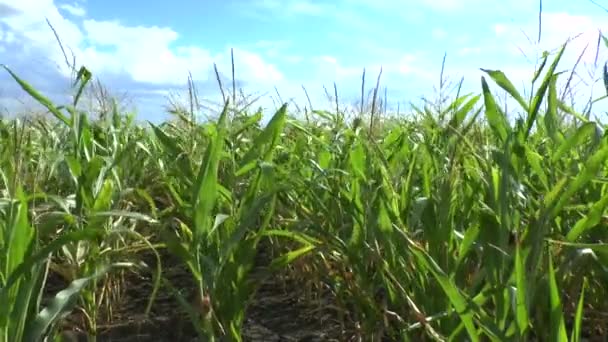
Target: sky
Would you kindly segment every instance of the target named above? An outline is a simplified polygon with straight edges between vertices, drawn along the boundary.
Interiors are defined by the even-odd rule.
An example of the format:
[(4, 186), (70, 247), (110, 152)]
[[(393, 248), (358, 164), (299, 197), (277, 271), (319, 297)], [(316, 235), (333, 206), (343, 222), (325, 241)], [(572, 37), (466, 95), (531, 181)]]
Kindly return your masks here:
[[(571, 38), (558, 70), (571, 71), (581, 55), (573, 82), (581, 92), (576, 95), (583, 103), (591, 93), (597, 97), (605, 92), (599, 79), (607, 56), (608, 47), (602, 42), (596, 59), (599, 32), (608, 32), (608, 12), (590, 0), (556, 0), (544, 2), (541, 18), (541, 39), (539, 43), (539, 2), (528, 0), (424, 0), (410, 1), (388, 0), (339, 0), (329, 1), (307, 0), (212, 1), (176, 0), (168, 1), (114, 0), (0, 0), (0, 61), (47, 96), (57, 101), (65, 101), (71, 89), (69, 68), (47, 20), (55, 30), (68, 54), (75, 58), (77, 68), (84, 64), (111, 94), (118, 96), (136, 110), (138, 118), (157, 122), (166, 118), (165, 107), (173, 96), (184, 96), (190, 73), (201, 98), (214, 103), (222, 100), (213, 67), (215, 62), (226, 87), (231, 87), (231, 48), (234, 52), (236, 82), (245, 93), (260, 97), (258, 104), (271, 111), (290, 99), (303, 108), (308, 102), (303, 86), (316, 109), (330, 105), (324, 87), (332, 92), (336, 83), (341, 102), (354, 104), (360, 96), (362, 72), (365, 68), (367, 91), (373, 86), (381, 69), (381, 93), (386, 92), (389, 107), (405, 106), (423, 96), (432, 97), (440, 82), (442, 59), (446, 56), (444, 76), (455, 83), (464, 77), (464, 91), (481, 92), (481, 68), (502, 70), (522, 92), (529, 91), (529, 82), (543, 50), (553, 52)], [(32, 107), (32, 101), (16, 84), (4, 70), (0, 70), (0, 110), (16, 111)]]

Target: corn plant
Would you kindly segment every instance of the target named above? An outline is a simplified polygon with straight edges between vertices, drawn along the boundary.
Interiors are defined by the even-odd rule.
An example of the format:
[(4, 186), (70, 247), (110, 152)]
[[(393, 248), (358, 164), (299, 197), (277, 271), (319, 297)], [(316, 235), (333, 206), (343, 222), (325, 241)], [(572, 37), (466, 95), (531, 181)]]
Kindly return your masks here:
[[(482, 69), (481, 92), (442, 97), (439, 105), (412, 106), (411, 116), (400, 117), (372, 114), (368, 126), (364, 112), (349, 122), (336, 101), (335, 112), (309, 111), (305, 121), (291, 115), (286, 104), (279, 108), (264, 127), (262, 111), (236, 110), (235, 95), (215, 120), (198, 123), (193, 107), (186, 114), (175, 111), (178, 121), (142, 126), (120, 113), (116, 104), (98, 120), (78, 109), (78, 101), (92, 75), (84, 68), (78, 72), (74, 102), (59, 108), (8, 69), (15, 80), (54, 116), (50, 119), (0, 121), (2, 196), (0, 203), (0, 331), (4, 340), (38, 339), (58, 332), (57, 323), (78, 304), (85, 316), (91, 341), (95, 339), (98, 321), (122, 268), (135, 268), (139, 249), (166, 248), (190, 274), (196, 289), (190, 299), (178, 283), (161, 275), (161, 260), (157, 253), (153, 292), (144, 312), (149, 313), (161, 283), (173, 291), (202, 340), (241, 340), (246, 311), (262, 276), (295, 278), (306, 287), (305, 299), (333, 309), (343, 326), (341, 339), (414, 341), (421, 340), (519, 341), (536, 340), (580, 341), (591, 328), (605, 324), (608, 272), (606, 232), (608, 138), (603, 124), (565, 104), (557, 85), (565, 76), (557, 69), (568, 44), (564, 44), (553, 58), (546, 52), (531, 79), (532, 92), (524, 97), (501, 70)], [(42, 296), (49, 273), (60, 274), (70, 285), (47, 303)], [(519, 106), (506, 111), (493, 94), (493, 84)], [(329, 292), (331, 304), (318, 299)], [(271, 259), (260, 261), (259, 253)]]
[[(60, 275), (69, 283), (73, 283), (52, 306), (54, 317), (36, 319), (45, 323), (34, 332), (38, 337), (60, 318), (58, 314), (73, 306), (74, 299), (80, 301), (91, 333), (91, 338), (95, 340), (97, 315), (102, 301), (96, 279), (109, 274), (108, 269), (115, 266), (132, 267), (133, 263), (124, 261), (118, 245), (123, 236), (142, 241), (149, 247), (149, 243), (137, 232), (127, 227), (129, 221), (144, 221), (154, 225), (154, 220), (146, 215), (119, 209), (112, 203), (121, 196), (116, 190), (116, 183), (120, 188), (121, 180), (116, 181), (116, 168), (135, 145), (135, 141), (124, 145), (114, 137), (114, 141), (104, 141), (94, 134), (95, 126), (90, 124), (87, 114), (76, 109), (79, 98), (90, 77), (90, 73), (83, 67), (78, 74), (76, 95), (72, 104), (63, 108), (55, 105), (9, 69), (5, 68), (18, 84), (30, 95), (50, 111), (64, 129), (59, 131), (68, 142), (65, 146), (66, 153), (55, 155), (56, 160), (38, 159), (38, 165), (24, 164), (25, 153), (34, 154), (31, 134), (26, 143), (18, 139), (21, 135), (16, 132), (5, 136), (7, 143), (13, 137), (13, 151), (5, 150), (23, 158), (18, 160), (4, 159), (9, 163), (3, 172), (6, 188), (8, 208), (3, 250), (10, 255), (13, 249), (17, 251), (13, 259), (30, 265), (33, 270), (23, 269), (16, 273), (10, 261), (6, 266), (5, 277), (10, 281), (3, 290), (8, 291), (7, 298), (14, 299), (16, 289), (22, 278), (29, 276), (29, 296), (19, 300), (32, 300), (31, 306), (23, 306), (27, 310), (37, 310), (47, 273), (51, 271)], [(73, 190), (67, 194), (49, 195), (39, 192), (30, 199), (20, 190), (23, 184), (28, 185), (34, 191), (39, 190), (38, 177), (45, 169), (51, 171), (46, 177), (47, 181), (62, 177), (64, 187)], [(7, 300), (5, 307), (9, 310), (20, 303)], [(114, 116), (114, 129), (120, 128), (120, 121), (115, 111)], [(27, 202), (36, 200), (37, 206), (28, 212)], [(29, 217), (33, 214), (38, 230), (30, 224)], [(160, 267), (156, 269), (156, 278), (159, 282)], [(31, 320), (21, 320), (22, 327)], [(16, 198), (20, 200), (20, 205), (15, 207)], [(45, 191), (57, 190), (47, 186)], [(72, 182), (64, 182), (66, 176)], [(38, 251), (41, 242), (43, 248)]]
[[(208, 124), (200, 132), (206, 146), (198, 172), (193, 171), (196, 155), (188, 152), (195, 150), (187, 148), (198, 144), (189, 137), (171, 136), (169, 132), (152, 125), (155, 135), (161, 143), (167, 163), (165, 186), (173, 193), (172, 199), (177, 205), (172, 214), (175, 230), (165, 230), (163, 237), (169, 249), (187, 265), (197, 286), (198, 313), (188, 306), (194, 324), (205, 338), (210, 339), (225, 336), (233, 340), (241, 340), (241, 328), (246, 307), (255, 286), (247, 276), (252, 267), (261, 233), (266, 229), (273, 214), (277, 194), (287, 185), (276, 182), (277, 165), (272, 164), (273, 152), (278, 143), (286, 114), (286, 106), (282, 107), (263, 130), (259, 132), (247, 150), (241, 150), (244, 146), (237, 144), (226, 146), (225, 140), (234, 139), (262, 118), (258, 114), (240, 124), (227, 125), (229, 107), (227, 103), (217, 122)], [(231, 186), (224, 187), (222, 180)], [(177, 157), (177, 162), (170, 162)]]

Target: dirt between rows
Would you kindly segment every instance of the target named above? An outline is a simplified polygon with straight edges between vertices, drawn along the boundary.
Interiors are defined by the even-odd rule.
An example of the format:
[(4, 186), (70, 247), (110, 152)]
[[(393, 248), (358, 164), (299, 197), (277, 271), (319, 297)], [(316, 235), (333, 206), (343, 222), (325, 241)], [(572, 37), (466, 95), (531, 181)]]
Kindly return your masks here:
[[(243, 330), (243, 341), (253, 342), (298, 341), (304, 342), (323, 341), (344, 341), (348, 339), (337, 319), (337, 314), (330, 309), (331, 298), (326, 296), (316, 303), (304, 300), (304, 288), (295, 281), (271, 276), (263, 279), (247, 310)], [(144, 312), (153, 289), (153, 278), (151, 274), (140, 274), (130, 273), (126, 275), (119, 301), (113, 303), (111, 321), (105, 320), (103, 316), (98, 318), (98, 329), (97, 342), (169, 341), (198, 341), (197, 336), (187, 315), (168, 288), (161, 286), (149, 316), (144, 318)], [(164, 251), (162, 257), (164, 275), (189, 298), (193, 298), (194, 288), (192, 277), (184, 267), (173, 257)], [(84, 326), (82, 316), (76, 311), (63, 321), (62, 325), (66, 328), (65, 341), (87, 341), (86, 334), (77, 332)], [(66, 286), (55, 276), (51, 274), (47, 288), (48, 296), (53, 295)], [(155, 260), (151, 254), (143, 257), (144, 261), (154, 265)], [(263, 253), (259, 253), (260, 263), (264, 263), (269, 258)], [(259, 271), (253, 270), (253, 277)]]
[[(262, 281), (248, 306), (242, 333), (244, 342), (280, 342), (353, 341), (353, 327), (341, 327), (337, 312), (331, 309), (335, 301), (329, 293), (317, 294), (316, 301), (306, 300), (305, 287), (296, 280), (286, 279), (280, 275), (261, 277), (265, 273), (260, 265), (267, 265), (270, 258), (264, 251), (259, 251), (257, 266), (253, 271), (251, 276)], [(169, 341), (174, 342), (189, 342), (198, 341), (196, 334), (186, 313), (168, 289), (164, 287), (160, 288), (149, 316), (144, 318), (144, 312), (153, 289), (153, 275), (129, 273), (126, 278), (120, 300), (113, 303), (111, 321), (105, 320), (101, 314), (98, 320), (98, 332), (97, 341), (104, 342)], [(192, 277), (179, 261), (166, 252), (161, 252), (163, 267), (163, 275), (188, 298), (192, 299), (195, 288)], [(73, 332), (80, 331), (84, 327), (82, 315), (75, 311), (61, 323), (70, 332), (64, 342), (87, 342), (86, 334)], [(606, 341), (605, 326), (601, 328), (597, 323), (591, 323), (583, 332), (587, 341)], [(49, 279), (45, 297), (53, 296), (68, 285), (59, 279), (57, 275), (51, 273)], [(152, 266), (155, 260), (151, 253), (143, 257), (144, 261)]]

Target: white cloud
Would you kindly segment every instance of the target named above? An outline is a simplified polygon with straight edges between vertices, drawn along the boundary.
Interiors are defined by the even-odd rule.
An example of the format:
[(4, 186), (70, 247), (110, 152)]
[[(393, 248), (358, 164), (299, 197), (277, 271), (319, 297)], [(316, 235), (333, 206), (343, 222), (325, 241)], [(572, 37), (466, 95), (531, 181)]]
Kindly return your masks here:
[(59, 8), (65, 11), (74, 16), (79, 17), (84, 17), (86, 14), (86, 10), (80, 5), (76, 3), (72, 4), (63, 4), (59, 5)]
[[(216, 63), (223, 79), (230, 74), (230, 49), (215, 51), (202, 47), (178, 43), (179, 33), (168, 27), (146, 26), (130, 26), (115, 20), (100, 20), (88, 19), (80, 1), (70, 5), (57, 5), (51, 0), (0, 0), (0, 51), (11, 51), (11, 55), (3, 54), (0, 58), (0, 63), (6, 64), (14, 71), (52, 99), (63, 102), (71, 92), (68, 77), (71, 71), (66, 67), (64, 57), (52, 31), (46, 22), (47, 18), (58, 34), (71, 62), (71, 52), (76, 58), (76, 67), (84, 64), (107, 86), (118, 93), (126, 91), (136, 102), (138, 108), (155, 118), (162, 118), (162, 106), (166, 104), (166, 97), (159, 95), (160, 91), (178, 92), (185, 88), (188, 72), (192, 73), (201, 96), (213, 101), (218, 99), (219, 93), (212, 65)], [(283, 75), (276, 65), (269, 63), (265, 58), (248, 48), (234, 48), (237, 83), (244, 84), (246, 94), (286, 82)], [(0, 77), (0, 93), (3, 97), (28, 99), (4, 72)]]
[[(153, 26), (126, 26), (117, 21), (105, 21), (85, 19), (80, 24), (63, 16), (52, 0), (24, 0), (16, 3), (10, 0), (0, 0), (0, 6), (6, 6), (14, 11), (15, 15), (0, 17), (0, 22), (4, 23), (9, 30), (0, 31), (0, 44), (15, 40), (14, 35), (23, 40), (20, 44), (25, 58), (45, 56), (51, 63), (63, 63), (64, 58), (46, 21), (47, 17), (60, 37), (64, 46), (72, 49), (77, 59), (77, 63), (85, 63), (96, 75), (127, 78), (134, 82), (163, 86), (183, 85), (189, 71), (196, 79), (205, 81), (215, 61), (218, 65), (226, 65), (230, 59), (229, 51), (214, 52), (197, 46), (181, 45), (175, 44), (180, 35), (170, 28)], [(242, 49), (234, 49), (240, 71), (237, 76), (243, 77), (248, 82), (264, 84), (281, 80), (283, 76), (276, 66), (268, 63), (255, 53)], [(79, 5), (60, 5), (67, 11), (77, 9)], [(79, 14), (84, 12), (75, 11)]]
[[(521, 55), (519, 48), (527, 53), (531, 52), (554, 51), (569, 40), (564, 58), (564, 64), (573, 63), (587, 45), (587, 48), (580, 61), (593, 64), (597, 50), (599, 31), (608, 32), (608, 25), (603, 18), (565, 13), (543, 13), (542, 20), (541, 40), (539, 45), (536, 41), (538, 33), (538, 23), (530, 21), (521, 25), (500, 23), (494, 26), (496, 36), (515, 47), (510, 49), (513, 53)], [(601, 43), (600, 48), (600, 54), (604, 54), (605, 47)]]
[(416, 67), (415, 62), (417, 62), (417, 59), (415, 55), (410, 54), (406, 54), (398, 62), (396, 67), (400, 73), (404, 75), (411, 74), (416, 72)]
[[(560, 95), (580, 55), (580, 60), (570, 85), (575, 93), (575, 110), (581, 110), (591, 94), (595, 99), (605, 92), (601, 83), (601, 68), (608, 59), (607, 49), (601, 41), (598, 53), (597, 48), (599, 31), (608, 32), (608, 26), (601, 17), (578, 15), (561, 12), (544, 12), (542, 16), (542, 31), (541, 42), (537, 43), (538, 23), (532, 15), (529, 20), (515, 23), (500, 22), (492, 25), (492, 36), (484, 40), (476, 40), (474, 45), (465, 45), (448, 59), (447, 74), (456, 78), (465, 77), (464, 91), (480, 92), (480, 77), (484, 75), (493, 92), (503, 93), (501, 89), (483, 72), (478, 68), (501, 69), (520, 92), (529, 95), (531, 88), (531, 81), (543, 51), (549, 51), (551, 55), (542, 75), (551, 63), (561, 45), (571, 38), (557, 68), (558, 72), (565, 71), (558, 80), (558, 87)], [(539, 86), (540, 81), (536, 81), (535, 88)], [(596, 109), (606, 105), (597, 104)]]
[(107, 21), (85, 20), (83, 24), (85, 36), (89, 47), (83, 51), (83, 59), (93, 69), (101, 72), (122, 73), (128, 74), (134, 81), (155, 84), (178, 84), (183, 83), (189, 69), (195, 76), (204, 75), (214, 60), (209, 51), (196, 47), (184, 46), (172, 48), (172, 44), (178, 38), (178, 34), (170, 28), (152, 27), (127, 27), (116, 21)]
[[(542, 14), (542, 22), (541, 40), (538, 44), (538, 22), (532, 20), (518, 24), (508, 23), (500, 23), (494, 26), (495, 37), (493, 43), (487, 42), (508, 57), (511, 62), (498, 66), (519, 89), (530, 91), (530, 83), (543, 51), (549, 51), (551, 55), (544, 69), (545, 72), (561, 46), (568, 41), (566, 48), (557, 68), (558, 72), (565, 71), (558, 80), (558, 87), (561, 92), (576, 65), (576, 69), (569, 87), (575, 94), (575, 109), (582, 110), (589, 97), (597, 98), (605, 92), (601, 83), (601, 68), (608, 59), (607, 48), (601, 40), (598, 48), (599, 29), (603, 32), (608, 32), (608, 24), (600, 17), (570, 14), (565, 12), (547, 12)], [(604, 103), (595, 104), (596, 109), (606, 107)]]
[[(25, 54), (42, 56), (49, 61), (59, 61), (63, 60), (62, 54), (58, 47), (56, 40), (46, 20), (47, 18), (55, 30), (57, 30), (63, 43), (70, 46), (77, 46), (82, 42), (83, 34), (75, 23), (63, 17), (56, 6), (54, 5), (52, 0), (25, 0), (15, 2), (11, 0), (0, 0), (0, 5), (8, 8), (12, 15), (0, 17), (0, 23), (4, 24), (8, 33), (5, 33), (10, 40), (19, 40), (21, 48)], [(2, 43), (13, 43), (7, 39)]]
[[(234, 48), (235, 62), (235, 69), (238, 69), (238, 76), (243, 79), (258, 82), (266, 85), (282, 81), (284, 78), (283, 74), (273, 65), (265, 62), (259, 55), (239, 48)], [(227, 67), (223, 70), (229, 70), (226, 63), (223, 64)], [(227, 61), (226, 57), (221, 59)]]
[(14, 32), (6, 30), (1, 27), (0, 28), (0, 42), (8, 43), (9, 44), (14, 42), (15, 40), (15, 36)]

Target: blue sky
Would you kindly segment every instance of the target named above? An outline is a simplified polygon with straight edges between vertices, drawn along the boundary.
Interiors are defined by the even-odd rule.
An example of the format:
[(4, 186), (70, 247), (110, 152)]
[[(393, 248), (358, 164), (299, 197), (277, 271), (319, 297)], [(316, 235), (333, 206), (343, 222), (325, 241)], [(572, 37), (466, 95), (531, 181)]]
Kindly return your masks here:
[[(311, 0), (209, 1), (177, 0), (170, 1), (116, 0), (0, 0), (0, 60), (52, 98), (60, 99), (69, 93), (69, 74), (63, 62), (63, 57), (45, 20), (49, 19), (64, 43), (76, 56), (78, 65), (85, 64), (113, 94), (124, 95), (137, 108), (140, 118), (155, 121), (162, 120), (168, 94), (181, 95), (186, 87), (187, 75), (191, 72), (202, 97), (216, 103), (220, 97), (212, 67), (216, 63), (225, 81), (230, 77), (230, 48), (235, 50), (236, 78), (247, 94), (261, 94), (260, 104), (274, 110), (277, 88), (283, 100), (293, 99), (300, 105), (307, 104), (302, 86), (306, 87), (316, 108), (328, 105), (323, 86), (331, 89), (336, 81), (341, 99), (345, 102), (355, 102), (359, 95), (362, 69), (366, 68), (369, 88), (382, 67), (381, 86), (387, 88), (389, 105), (405, 104), (422, 96), (432, 96), (438, 83), (443, 55), (447, 53), (446, 75), (454, 82), (464, 76), (466, 90), (480, 92), (479, 68), (502, 69), (522, 91), (534, 70), (536, 60), (544, 49), (553, 50), (570, 37), (578, 36), (570, 45), (561, 65), (563, 70), (570, 70), (585, 46), (589, 45), (574, 80), (581, 92), (575, 95), (583, 103), (591, 90), (600, 95), (601, 83), (591, 87), (593, 80), (599, 78), (607, 47), (602, 45), (597, 66), (594, 59), (599, 29), (608, 33), (608, 13), (589, 1), (544, 1), (541, 43), (537, 43), (539, 2), (526, 0), (422, 0), (414, 1), (380, 0), (376, 1), (352, 0), (318, 1)], [(26, 97), (3, 72), (0, 76), (0, 105), (14, 110), (30, 103)]]

